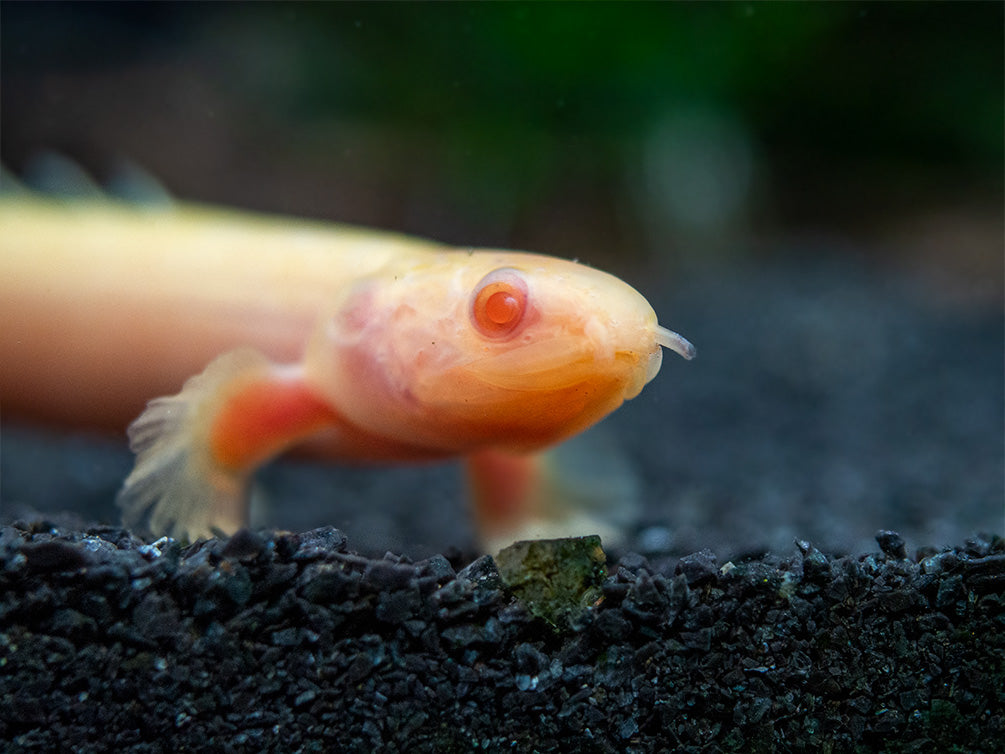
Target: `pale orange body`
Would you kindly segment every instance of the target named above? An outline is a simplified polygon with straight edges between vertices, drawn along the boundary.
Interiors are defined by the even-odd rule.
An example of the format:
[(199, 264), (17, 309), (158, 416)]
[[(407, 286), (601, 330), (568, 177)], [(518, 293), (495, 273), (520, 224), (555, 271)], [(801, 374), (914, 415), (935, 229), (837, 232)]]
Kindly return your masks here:
[(185, 206), (148, 210), (105, 202), (66, 203), (22, 198), (0, 201), (0, 398), (5, 413), (97, 426), (123, 426), (142, 412), (129, 431), (138, 462), (120, 497), (126, 521), (162, 533), (192, 537), (232, 531), (246, 522), (246, 485), (255, 468), (290, 445), (309, 442), (342, 459), (407, 461), (468, 456), (480, 532), (488, 547), (537, 532), (579, 534), (590, 528), (540, 489), (536, 452), (580, 432), (638, 393), (659, 369), (662, 344), (691, 358), (688, 342), (660, 327), (644, 298), (617, 278), (571, 262), (513, 251), (462, 251), (407, 237), (311, 222)]

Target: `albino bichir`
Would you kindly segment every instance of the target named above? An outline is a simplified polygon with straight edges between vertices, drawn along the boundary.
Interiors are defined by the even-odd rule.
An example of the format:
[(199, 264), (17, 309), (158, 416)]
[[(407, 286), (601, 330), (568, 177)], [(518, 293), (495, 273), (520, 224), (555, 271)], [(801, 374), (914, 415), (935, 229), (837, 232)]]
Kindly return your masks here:
[(536, 535), (593, 533), (589, 519), (563, 503), (553, 486), (544, 491), (540, 451), (583, 431), (638, 394), (659, 371), (664, 347), (692, 359), (695, 350), (687, 340), (661, 326), (646, 299), (621, 279), (583, 265), (542, 255), (502, 250), (462, 250), (395, 234), (176, 203), (161, 207), (132, 206), (103, 199), (64, 201), (23, 194), (0, 200), (0, 394), (7, 413), (86, 425), (128, 428), (137, 461), (118, 498), (127, 524), (156, 533), (191, 538), (232, 532), (248, 522), (248, 486), (255, 469), (289, 447), (309, 443), (313, 451), (346, 461), (403, 462), (460, 457), (468, 464), (476, 527), (487, 548)]

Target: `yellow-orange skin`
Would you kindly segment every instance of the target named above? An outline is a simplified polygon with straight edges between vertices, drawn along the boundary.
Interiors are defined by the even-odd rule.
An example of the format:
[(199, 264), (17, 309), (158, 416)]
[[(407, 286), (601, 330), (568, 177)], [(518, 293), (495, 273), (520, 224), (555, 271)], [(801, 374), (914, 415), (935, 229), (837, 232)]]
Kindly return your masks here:
[[(642, 296), (616, 277), (572, 262), (523, 252), (458, 250), (413, 238), (322, 223), (183, 205), (145, 209), (105, 202), (58, 202), (25, 197), (0, 201), (0, 393), (4, 414), (119, 429), (142, 412), (149, 399), (178, 392), (185, 380), (233, 349), (253, 348), (265, 364), (218, 376), (177, 396), (197, 407), (181, 430), (200, 469), (244, 479), (261, 463), (290, 445), (311, 440), (326, 453), (347, 460), (407, 461), (458, 456), (469, 457), (482, 536), (488, 542), (515, 535), (534, 513), (520, 497), (533, 482), (533, 453), (584, 430), (636, 395), (660, 367), (656, 315)], [(517, 328), (503, 337), (486, 337), (473, 320), (472, 301), (483, 278), (502, 268), (522, 281), (528, 297)], [(243, 508), (208, 517), (209, 527), (230, 530), (242, 523)], [(172, 520), (172, 534), (208, 535), (207, 526)], [(497, 300), (491, 316), (508, 316)]]

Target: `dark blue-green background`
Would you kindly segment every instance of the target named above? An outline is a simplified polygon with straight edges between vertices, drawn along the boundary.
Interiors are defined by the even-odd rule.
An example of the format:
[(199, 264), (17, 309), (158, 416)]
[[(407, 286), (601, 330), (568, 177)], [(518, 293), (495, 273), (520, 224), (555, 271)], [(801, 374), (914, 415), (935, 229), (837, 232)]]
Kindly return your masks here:
[(180, 195), (414, 230), (461, 243), (543, 244), (562, 256), (674, 255), (676, 248), (724, 233), (719, 224), (741, 231), (729, 244), (739, 246), (750, 228), (827, 226), (859, 231), (890, 224), (948, 200), (994, 203), (1001, 195), (1003, 148), (1002, 5), (965, 3), (484, 3), (139, 3), (5, 4), (2, 11), (3, 158), (15, 170), (38, 148), (65, 150), (100, 174), (121, 156), (141, 163)]

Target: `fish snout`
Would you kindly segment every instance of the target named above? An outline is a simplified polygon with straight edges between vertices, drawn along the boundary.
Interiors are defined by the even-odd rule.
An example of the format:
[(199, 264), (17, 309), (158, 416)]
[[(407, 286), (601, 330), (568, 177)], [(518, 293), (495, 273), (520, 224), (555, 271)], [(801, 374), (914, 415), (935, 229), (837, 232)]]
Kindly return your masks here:
[(640, 351), (629, 352), (635, 356), (638, 365), (625, 386), (625, 399), (630, 400), (639, 394), (645, 385), (652, 381), (660, 371), (662, 364), (664, 347), (672, 350), (687, 360), (693, 359), (697, 353), (695, 347), (684, 337), (657, 324), (654, 317), (646, 329), (646, 337), (640, 339), (648, 344)]

